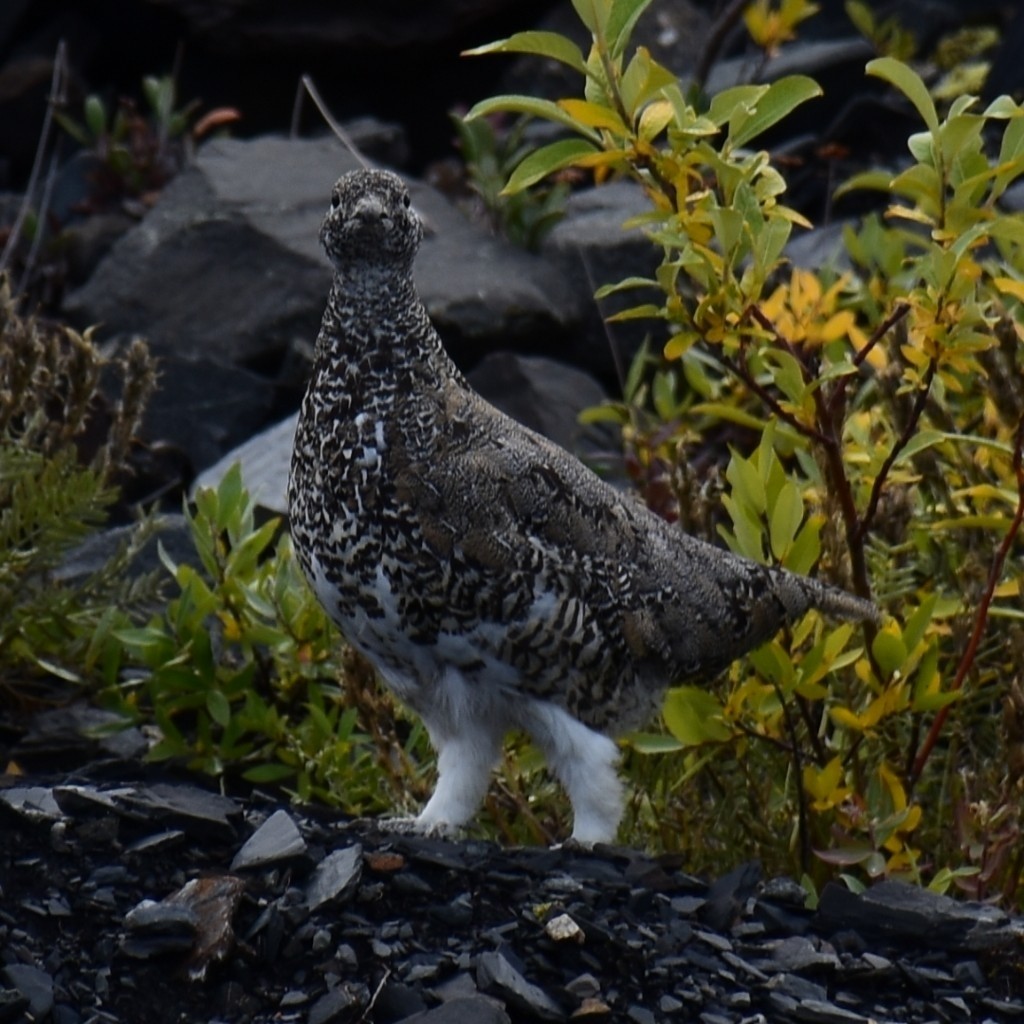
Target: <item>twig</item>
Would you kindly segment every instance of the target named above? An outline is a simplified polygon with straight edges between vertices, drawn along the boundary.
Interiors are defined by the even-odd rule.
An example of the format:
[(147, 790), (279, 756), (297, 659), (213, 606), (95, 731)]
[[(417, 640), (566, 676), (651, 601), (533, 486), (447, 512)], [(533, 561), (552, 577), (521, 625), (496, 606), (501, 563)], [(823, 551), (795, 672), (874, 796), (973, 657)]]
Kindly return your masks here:
[(364, 168), (369, 168), (368, 164), (347, 132), (338, 121), (334, 118), (309, 75), (303, 74), (300, 80), (300, 88), (297, 92), (293, 113), (291, 128), (291, 135), (294, 139), (298, 133), (298, 120), (301, 107), (302, 89), (308, 94), (327, 125), (336, 136)]
[(733, 0), (714, 22), (704, 42), (701, 57), (694, 72), (693, 81), (698, 89), (703, 90), (711, 68), (723, 47), (728, 36), (735, 26), (750, 0)]
[(918, 391), (915, 401), (906, 425), (881, 466), (874, 480), (867, 507), (856, 529), (856, 541), (863, 542), (876, 514), (882, 491), (895, 461), (914, 435), (926, 404), (938, 365), (938, 358), (933, 356), (929, 363), (922, 386)]
[(62, 38), (58, 43), (55, 56), (50, 89), (34, 160), (24, 195), (0, 258), (0, 273), (7, 267), (20, 236), (31, 206), (31, 200), (38, 185), (51, 132), (55, 107), (64, 103), (63, 89), (66, 78), (66, 44)]
[(808, 426), (782, 407), (775, 397), (753, 377), (745, 363), (741, 363), (726, 356), (718, 356), (720, 364), (736, 376), (767, 405), (771, 412), (801, 434), (816, 441), (827, 448), (833, 441), (814, 427)]
[(873, 349), (890, 330), (910, 312), (910, 304), (901, 302), (896, 304), (893, 311), (875, 330), (865, 345), (854, 357), (852, 365), (859, 368)]
[[(1006, 561), (1024, 522), (1024, 426), (1024, 416), (1017, 425), (1012, 461), (1017, 486), (1017, 505), (1009, 528), (992, 561), (984, 592), (975, 615), (973, 630), (958, 666), (956, 674), (951, 686), (951, 692), (957, 692), (962, 688), (968, 672), (973, 664), (986, 628), (991, 604)], [(915, 759), (909, 781), (910, 789), (916, 784), (942, 732), (950, 710), (949, 704), (939, 710)]]
[(34, 234), (25, 262), (22, 274), (17, 287), (17, 294), (23, 294), (27, 288), (28, 283), (42, 244), (44, 233), (43, 227), (49, 209), (59, 164), (59, 145), (55, 145), (45, 180), (37, 216), (37, 228)]

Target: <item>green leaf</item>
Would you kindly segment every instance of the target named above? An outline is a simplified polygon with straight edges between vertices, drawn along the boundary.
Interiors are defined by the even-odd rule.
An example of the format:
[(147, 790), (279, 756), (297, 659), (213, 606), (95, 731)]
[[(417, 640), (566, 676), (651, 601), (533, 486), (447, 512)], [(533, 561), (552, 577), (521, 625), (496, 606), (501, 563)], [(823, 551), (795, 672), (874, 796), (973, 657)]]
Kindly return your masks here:
[(84, 113), (85, 123), (94, 143), (105, 135), (107, 128), (107, 116), (105, 107), (101, 99), (95, 95), (89, 95), (86, 100), (84, 106)]
[(784, 565), (789, 571), (803, 575), (807, 575), (818, 560), (821, 550), (820, 534), (821, 530), (820, 517), (812, 517), (805, 523), (804, 527), (800, 530), (785, 556)]
[(604, 37), (608, 14), (608, 5), (607, 0), (572, 0), (573, 6), (583, 25), (596, 37)]
[(274, 783), (293, 776), (295, 772), (293, 768), (283, 764), (271, 764), (258, 765), (243, 772), (243, 778), (254, 783)]
[(512, 195), (529, 187), (556, 171), (577, 163), (581, 158), (597, 151), (597, 147), (582, 139), (566, 139), (545, 146), (535, 151), (525, 158), (516, 168), (502, 192), (503, 195)]
[(786, 76), (771, 84), (762, 96), (757, 100), (755, 109), (735, 134), (730, 135), (731, 142), (737, 146), (743, 146), (791, 113), (796, 107), (813, 98), (823, 95), (821, 87), (811, 78), (800, 75)]
[(799, 489), (792, 480), (787, 480), (782, 487), (770, 511), (769, 526), (771, 549), (777, 559), (782, 559), (792, 544), (802, 521), (804, 512), (803, 501)]
[(639, 754), (648, 755), (661, 755), (676, 752), (684, 748), (682, 743), (674, 737), (658, 733), (633, 733), (626, 738), (629, 746)]
[(886, 676), (891, 676), (896, 672), (901, 669), (907, 657), (907, 649), (902, 638), (894, 627), (879, 630), (872, 644), (872, 652), (879, 667)]
[(614, 59), (620, 56), (625, 50), (637, 21), (653, 0), (612, 0), (610, 12), (605, 30), (609, 46), (610, 56)]
[(869, 62), (866, 67), (866, 74), (883, 79), (903, 93), (915, 107), (930, 131), (934, 134), (939, 130), (939, 120), (934, 103), (923, 81), (909, 66), (902, 62), (889, 57), (880, 57)]
[(206, 695), (206, 708), (213, 721), (222, 727), (226, 726), (230, 720), (231, 716), (230, 704), (226, 696), (219, 690), (211, 690)]
[(557, 33), (544, 31), (523, 31), (515, 34), (505, 39), (463, 51), (463, 56), (470, 56), (509, 52), (533, 54), (555, 60), (568, 66), (581, 74), (586, 74), (586, 63), (578, 46), (566, 37)]
[(600, 133), (580, 123), (556, 103), (548, 100), (538, 99), (528, 96), (510, 94), (485, 99), (474, 105), (466, 114), (464, 120), (468, 121), (497, 112), (509, 112), (526, 114), (561, 124), (590, 140), (597, 146), (601, 143)]
[(684, 686), (671, 689), (668, 693), (663, 710), (665, 722), (673, 736), (685, 746), (697, 746), (707, 743), (724, 743), (732, 739), (732, 730), (723, 722), (724, 709), (720, 702), (710, 693), (697, 687)]
[(84, 127), (62, 112), (56, 111), (53, 116), (62, 129), (77, 142), (84, 147), (91, 146), (94, 141)]

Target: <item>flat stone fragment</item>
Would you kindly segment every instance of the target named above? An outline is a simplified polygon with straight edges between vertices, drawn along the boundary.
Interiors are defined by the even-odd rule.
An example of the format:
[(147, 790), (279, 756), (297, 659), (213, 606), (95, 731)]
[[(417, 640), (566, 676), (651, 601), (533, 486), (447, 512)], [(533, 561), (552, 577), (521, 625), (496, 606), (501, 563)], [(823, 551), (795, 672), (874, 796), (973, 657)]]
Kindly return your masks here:
[(818, 919), (825, 928), (850, 928), (867, 935), (883, 935), (917, 941), (927, 940), (927, 945), (972, 951), (991, 950), (1015, 945), (1024, 938), (1024, 921), (1013, 919), (996, 907), (974, 902), (962, 902), (926, 889), (899, 882), (883, 881), (861, 894), (854, 894), (841, 885), (832, 882), (823, 889), (818, 910)]
[(821, 951), (814, 941), (802, 936), (792, 936), (780, 942), (773, 952), (773, 959), (782, 967), (788, 970), (800, 972), (812, 968), (828, 968), (833, 969), (839, 967), (839, 961), (835, 954)]
[(25, 787), (12, 787), (8, 789), (0, 789), (0, 801), (30, 821), (46, 821), (60, 819), (63, 815), (60, 807), (54, 798), (52, 788), (41, 786), (27, 786)]
[(484, 996), (471, 996), (454, 998), (433, 1009), (406, 1018), (400, 1024), (510, 1024), (510, 1017), (494, 1000)]
[(805, 1000), (800, 1003), (796, 1013), (799, 1020), (806, 1021), (810, 1024), (872, 1024), (871, 1019), (858, 1013), (846, 1010), (828, 1001), (812, 1000)]
[(481, 990), (501, 997), (522, 1013), (530, 1014), (540, 1020), (563, 1020), (565, 1015), (557, 1003), (540, 988), (526, 979), (500, 952), (486, 952), (480, 955), (477, 965), (477, 982)]
[(29, 1001), (29, 1011), (35, 1019), (40, 1020), (48, 1016), (54, 1007), (54, 981), (49, 973), (32, 965), (22, 964), (11, 964), (4, 968), (3, 975), (7, 982), (19, 991)]
[(330, 1024), (337, 1021), (350, 1021), (358, 1019), (361, 1012), (368, 1006), (370, 999), (369, 991), (365, 985), (350, 983), (344, 983), (330, 990), (316, 1001), (310, 1010), (307, 1024)]
[(235, 838), (236, 832), (231, 820), (241, 818), (241, 809), (234, 800), (195, 786), (158, 783), (153, 785), (140, 787), (123, 796), (121, 802), (124, 808), (145, 814), (155, 820), (170, 822), (195, 837), (228, 840)]
[(198, 916), (192, 907), (166, 900), (162, 901), (143, 900), (125, 915), (124, 923), (127, 933), (121, 944), (121, 949), (124, 954), (136, 959), (147, 959), (168, 954), (189, 951), (195, 946), (198, 929)]
[(285, 810), (277, 810), (253, 833), (234, 857), (230, 867), (231, 871), (262, 866), (266, 864), (299, 856), (306, 851), (306, 843), (290, 815)]
[(347, 848), (335, 851), (329, 854), (317, 865), (306, 887), (306, 899), (311, 910), (315, 910), (327, 902), (339, 899), (357, 885), (362, 875), (363, 852), (361, 846), (357, 844)]

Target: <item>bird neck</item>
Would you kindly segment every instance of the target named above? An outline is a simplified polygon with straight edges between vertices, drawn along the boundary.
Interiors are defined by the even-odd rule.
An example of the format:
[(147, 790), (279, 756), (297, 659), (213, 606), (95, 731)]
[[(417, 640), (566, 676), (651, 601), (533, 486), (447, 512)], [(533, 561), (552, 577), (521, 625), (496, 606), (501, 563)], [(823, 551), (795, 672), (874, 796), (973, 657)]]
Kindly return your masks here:
[(314, 358), (314, 379), (325, 371), (333, 378), (347, 378), (356, 390), (361, 390), (372, 378), (375, 389), (400, 390), (434, 383), (449, 371), (450, 361), (416, 292), (411, 274), (389, 268), (385, 271), (363, 266), (357, 274), (336, 273), (323, 317)]

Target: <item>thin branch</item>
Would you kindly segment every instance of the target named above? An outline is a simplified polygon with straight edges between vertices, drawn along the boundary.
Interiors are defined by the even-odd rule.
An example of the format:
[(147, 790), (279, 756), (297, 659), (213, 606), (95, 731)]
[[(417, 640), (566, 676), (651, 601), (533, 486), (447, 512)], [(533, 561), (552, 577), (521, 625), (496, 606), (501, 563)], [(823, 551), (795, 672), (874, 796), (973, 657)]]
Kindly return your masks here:
[(856, 538), (860, 543), (864, 540), (876, 514), (882, 491), (889, 474), (899, 455), (907, 445), (915, 434), (926, 404), (938, 365), (938, 358), (933, 356), (929, 364), (922, 387), (918, 390), (912, 410), (905, 426), (883, 463), (874, 480), (867, 507), (856, 530)]
[(851, 364), (859, 368), (873, 349), (890, 330), (905, 317), (910, 313), (910, 304), (901, 302), (896, 304), (893, 311), (875, 330), (865, 345), (855, 356)]
[(66, 52), (65, 42), (62, 38), (58, 43), (55, 55), (50, 89), (34, 160), (24, 195), (0, 258), (0, 272), (7, 267), (20, 236), (31, 207), (31, 200), (36, 190), (42, 170), (45, 154), (49, 143), (55, 109), (64, 103), (64, 87), (67, 77)]
[[(1017, 484), (1017, 503), (1014, 516), (1003, 540), (993, 559), (983, 595), (976, 613), (972, 633), (957, 669), (950, 692), (958, 692), (962, 687), (967, 675), (973, 664), (984, 635), (994, 594), (1007, 559), (1024, 522), (1024, 440), (1024, 416), (1018, 423), (1015, 439), (1012, 464)], [(939, 710), (915, 759), (909, 781), (910, 788), (916, 784), (942, 732), (950, 710), (949, 704)]]
[(724, 45), (729, 33), (734, 29), (749, 1), (750, 0), (731, 0), (731, 2), (713, 23), (702, 48), (702, 55), (694, 72), (693, 81), (698, 89), (703, 90), (712, 67)]
[(777, 399), (753, 377), (746, 365), (725, 356), (718, 356), (719, 363), (736, 376), (767, 405), (772, 413), (802, 435), (812, 439), (827, 447), (835, 442), (816, 429), (805, 424), (781, 406)]
[(30, 278), (44, 238), (44, 226), (49, 209), (59, 166), (60, 146), (58, 141), (51, 155), (50, 162), (45, 181), (37, 215), (37, 227), (26, 257), (22, 274), (18, 284), (17, 293), (21, 294), (27, 289)]
[(309, 75), (303, 74), (299, 83), (301, 87), (297, 94), (292, 116), (291, 133), (293, 138), (297, 136), (298, 130), (298, 121), (301, 104), (302, 88), (309, 95), (324, 121), (336, 136), (364, 168), (369, 168), (368, 164), (360, 152), (349, 134), (333, 116)]

